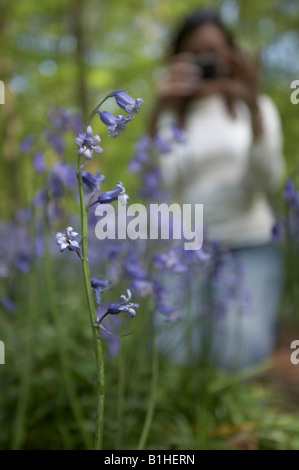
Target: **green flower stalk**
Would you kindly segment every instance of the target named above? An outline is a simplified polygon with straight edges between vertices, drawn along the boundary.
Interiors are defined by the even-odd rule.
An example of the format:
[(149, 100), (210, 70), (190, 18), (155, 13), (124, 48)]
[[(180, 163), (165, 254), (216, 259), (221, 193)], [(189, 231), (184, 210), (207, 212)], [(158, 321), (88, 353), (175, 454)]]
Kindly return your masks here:
[(90, 270), (88, 258), (88, 225), (87, 212), (85, 207), (83, 183), (82, 179), (81, 160), (80, 155), (78, 158), (78, 179), (80, 202), (81, 225), (82, 243), (82, 259), (81, 257), (85, 290), (88, 304), (90, 320), (92, 329), (96, 357), (97, 371), (97, 401), (96, 424), (95, 445), (95, 449), (98, 450), (102, 449), (104, 423), (104, 410), (105, 386), (104, 365), (102, 345), (101, 339), (94, 327), (94, 324), (96, 320), (96, 312), (91, 285), (91, 281)]
[[(91, 160), (94, 153), (102, 153), (102, 148), (98, 145), (101, 140), (99, 136), (93, 133), (91, 126), (92, 119), (97, 114), (100, 107), (108, 98), (116, 98), (121, 91), (117, 91), (109, 94), (100, 102), (92, 112), (86, 124), (86, 133), (79, 133), (74, 142), (80, 147), (77, 151), (78, 157), (78, 164), (77, 173), (80, 203), (81, 229), (81, 239), (80, 243), (74, 239), (79, 235), (73, 229), (73, 227), (68, 227), (65, 233), (59, 232), (56, 235), (56, 243), (60, 248), (60, 252), (69, 251), (74, 251), (81, 260), (85, 290), (87, 300), (96, 358), (97, 378), (97, 401), (96, 420), (95, 443), (95, 450), (101, 450), (103, 446), (104, 416), (105, 396), (105, 384), (104, 363), (102, 343), (100, 335), (100, 322), (109, 314), (117, 314), (126, 312), (133, 316), (135, 315), (135, 308), (140, 306), (131, 302), (131, 294), (128, 290), (128, 297), (121, 296), (121, 301), (111, 304), (104, 316), (101, 319), (97, 318), (96, 308), (96, 304), (101, 304), (101, 290), (109, 286), (109, 281), (100, 281), (96, 278), (91, 278), (88, 253), (88, 217), (87, 212), (90, 206), (85, 206), (85, 194), (86, 188), (91, 189), (93, 193), (100, 189), (99, 183), (103, 181), (103, 176), (97, 175), (96, 179), (82, 169), (82, 160)], [(104, 193), (98, 198), (97, 203), (110, 203), (119, 198), (125, 203), (129, 199), (121, 182), (119, 182), (116, 189), (112, 191)], [(96, 303), (93, 296), (93, 289), (95, 289), (97, 296)], [(111, 121), (107, 122), (109, 132), (111, 133)], [(120, 133), (114, 133), (114, 138)], [(123, 118), (127, 121), (130, 118)], [(138, 105), (143, 104), (138, 101)]]

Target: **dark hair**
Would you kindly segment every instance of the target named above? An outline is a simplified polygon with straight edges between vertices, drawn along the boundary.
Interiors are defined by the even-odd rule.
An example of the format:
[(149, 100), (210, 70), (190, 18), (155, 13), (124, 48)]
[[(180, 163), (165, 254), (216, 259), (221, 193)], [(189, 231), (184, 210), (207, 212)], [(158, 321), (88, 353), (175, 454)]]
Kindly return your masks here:
[[(196, 29), (207, 24), (211, 24), (217, 26), (222, 32), (228, 43), (232, 48), (237, 48), (231, 33), (222, 22), (217, 13), (212, 10), (202, 9), (191, 12), (176, 29), (170, 44), (170, 49), (169, 53), (171, 57), (182, 51), (181, 50), (181, 46), (184, 40)], [(189, 102), (189, 100), (187, 99), (182, 102), (182, 106), (178, 110), (178, 124), (184, 128), (185, 118)], [(156, 126), (160, 111), (157, 109), (153, 114), (150, 126), (150, 134), (154, 135), (156, 131)], [(233, 105), (233, 100), (229, 98), (226, 98), (226, 102), (228, 111), (234, 118), (235, 112)]]
[(170, 51), (172, 55), (179, 53), (181, 49), (182, 42), (196, 29), (201, 26), (208, 24), (212, 24), (216, 26), (221, 30), (229, 45), (233, 47), (235, 46), (233, 38), (231, 33), (222, 22), (217, 13), (212, 10), (207, 10), (197, 10), (189, 14), (183, 21), (179, 27), (174, 34), (171, 44), (171, 51)]

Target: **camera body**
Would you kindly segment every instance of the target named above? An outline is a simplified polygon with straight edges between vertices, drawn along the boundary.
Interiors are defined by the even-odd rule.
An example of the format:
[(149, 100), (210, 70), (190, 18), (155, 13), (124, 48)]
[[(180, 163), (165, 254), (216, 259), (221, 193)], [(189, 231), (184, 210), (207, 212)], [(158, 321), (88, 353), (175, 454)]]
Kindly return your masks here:
[(215, 79), (219, 77), (220, 75), (219, 65), (219, 61), (216, 55), (207, 56), (203, 56), (199, 55), (194, 59), (194, 63), (199, 67), (201, 74), (201, 79), (206, 80)]

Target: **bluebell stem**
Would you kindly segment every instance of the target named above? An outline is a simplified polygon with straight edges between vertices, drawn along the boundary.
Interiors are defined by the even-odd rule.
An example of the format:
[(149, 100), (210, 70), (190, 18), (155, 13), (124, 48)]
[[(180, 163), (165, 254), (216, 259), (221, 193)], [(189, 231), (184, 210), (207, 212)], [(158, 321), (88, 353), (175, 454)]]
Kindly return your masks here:
[(56, 233), (56, 243), (60, 248), (60, 252), (64, 252), (67, 248), (69, 251), (76, 251), (80, 250), (80, 246), (78, 242), (72, 239), (74, 239), (79, 234), (76, 232), (74, 232), (72, 227), (68, 227), (66, 230), (66, 233), (62, 233), (60, 232)]
[(113, 94), (115, 98), (116, 102), (120, 108), (124, 110), (129, 114), (129, 118), (130, 120), (134, 119), (136, 113), (138, 113), (143, 103), (143, 99), (141, 98), (135, 99), (131, 97), (126, 93), (122, 91), (118, 92), (116, 92)]
[(97, 135), (93, 135), (93, 132), (91, 126), (88, 126), (86, 132), (87, 133), (79, 133), (75, 141), (76, 145), (80, 147), (77, 151), (77, 152), (80, 156), (84, 156), (84, 157), (89, 160), (93, 157), (93, 152), (99, 153), (103, 153), (103, 149), (98, 145), (101, 140), (99, 136)]
[(115, 116), (111, 113), (107, 111), (97, 111), (100, 117), (102, 122), (108, 127), (108, 136), (115, 138), (119, 136), (126, 128), (126, 124), (128, 120), (125, 116), (121, 115)]

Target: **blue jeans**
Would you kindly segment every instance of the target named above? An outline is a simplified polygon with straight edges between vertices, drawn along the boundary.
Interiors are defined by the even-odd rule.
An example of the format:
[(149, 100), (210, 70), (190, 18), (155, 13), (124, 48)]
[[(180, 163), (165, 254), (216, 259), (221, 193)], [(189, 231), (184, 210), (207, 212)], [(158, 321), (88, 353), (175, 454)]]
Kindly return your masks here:
[[(157, 312), (156, 317), (156, 328), (157, 342), (161, 355), (179, 364), (191, 364), (201, 360), (206, 354), (215, 365), (228, 370), (238, 370), (257, 365), (269, 358), (275, 346), (277, 337), (277, 324), (284, 283), (283, 257), (280, 245), (268, 244), (231, 250), (228, 256), (242, 269), (234, 273), (235, 278), (234, 282), (240, 278), (239, 286), (225, 292), (224, 286), (232, 275), (229, 269), (223, 271), (222, 276), (217, 276), (213, 273), (201, 280), (194, 279), (188, 294), (189, 301), (182, 313), (182, 319), (174, 324), (166, 323)], [(165, 282), (169, 288), (170, 282), (168, 278)]]

